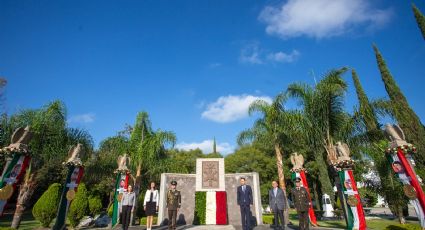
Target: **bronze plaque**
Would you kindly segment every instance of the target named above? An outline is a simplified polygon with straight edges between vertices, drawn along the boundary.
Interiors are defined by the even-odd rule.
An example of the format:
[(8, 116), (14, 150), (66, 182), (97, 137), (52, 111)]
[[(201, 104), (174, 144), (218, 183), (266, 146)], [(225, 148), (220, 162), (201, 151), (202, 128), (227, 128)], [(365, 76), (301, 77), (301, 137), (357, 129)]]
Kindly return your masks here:
[(219, 162), (217, 161), (203, 161), (202, 164), (202, 189), (218, 189), (220, 185), (219, 182)]

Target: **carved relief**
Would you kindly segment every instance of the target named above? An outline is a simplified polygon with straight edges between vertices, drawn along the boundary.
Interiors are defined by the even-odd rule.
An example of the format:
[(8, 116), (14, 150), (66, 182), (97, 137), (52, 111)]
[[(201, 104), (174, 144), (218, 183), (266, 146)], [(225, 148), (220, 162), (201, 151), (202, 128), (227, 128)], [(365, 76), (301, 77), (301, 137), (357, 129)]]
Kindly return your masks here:
[(217, 161), (206, 161), (202, 162), (202, 188), (205, 189), (215, 189), (219, 188), (220, 184), (219, 183), (219, 162)]

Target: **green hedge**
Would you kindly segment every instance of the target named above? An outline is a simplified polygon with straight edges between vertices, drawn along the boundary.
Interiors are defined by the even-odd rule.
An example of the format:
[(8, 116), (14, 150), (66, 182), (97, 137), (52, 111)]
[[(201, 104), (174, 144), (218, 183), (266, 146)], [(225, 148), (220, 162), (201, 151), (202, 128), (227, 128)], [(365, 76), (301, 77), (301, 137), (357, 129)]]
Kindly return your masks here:
[(195, 195), (195, 209), (193, 225), (205, 225), (206, 223), (206, 192), (196, 192)]
[(100, 198), (101, 197), (95, 196), (91, 196), (88, 201), (89, 208), (90, 214), (90, 215), (94, 217), (95, 215), (100, 214), (100, 213), (102, 209), (102, 202)]
[(78, 187), (78, 189), (75, 198), (72, 202), (69, 209), (68, 216), (69, 221), (72, 227), (76, 227), (81, 219), (88, 214), (89, 210), (88, 197), (88, 193), (85, 184), (81, 183)]
[(57, 183), (55, 183), (49, 186), (49, 187), (38, 200), (35, 204), (32, 210), (32, 213), (35, 219), (39, 221), (43, 227), (49, 227), (49, 226), (52, 221), (56, 216), (60, 199), (62, 188), (61, 184)]
[(263, 214), (262, 218), (263, 222), (263, 224), (274, 224), (274, 215), (267, 214)]

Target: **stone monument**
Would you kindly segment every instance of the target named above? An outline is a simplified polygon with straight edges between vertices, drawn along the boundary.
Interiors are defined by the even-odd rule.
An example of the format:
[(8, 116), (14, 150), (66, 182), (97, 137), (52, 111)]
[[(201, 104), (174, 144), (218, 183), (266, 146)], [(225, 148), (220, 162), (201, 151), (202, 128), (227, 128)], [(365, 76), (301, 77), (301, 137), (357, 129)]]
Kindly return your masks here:
[[(195, 216), (195, 194), (201, 192), (206, 192), (208, 197), (214, 193), (226, 196), (226, 204), (222, 208), (226, 209), (226, 223), (222, 223), (218, 220), (214, 223), (207, 222), (204, 224), (218, 224), (241, 225), (241, 219), (239, 207), (236, 202), (237, 188), (239, 185), (239, 179), (242, 177), (246, 178), (246, 183), (252, 186), (254, 203), (251, 208), (252, 215), (257, 224), (262, 224), (261, 199), (259, 179), (259, 175), (255, 172), (245, 173), (225, 174), (224, 158), (207, 158), (203, 159), (197, 159), (196, 166), (196, 174), (187, 174), (165, 173), (161, 174), (160, 193), (158, 220), (158, 224), (163, 225), (168, 224), (168, 217), (165, 198), (171, 182), (174, 179), (177, 183), (177, 188), (181, 193), (182, 204), (177, 216), (177, 225), (190, 225), (194, 224)], [(206, 219), (212, 220), (207, 214), (212, 212), (211, 207), (215, 207), (209, 203), (207, 209)], [(220, 205), (216, 205), (216, 211), (222, 213), (219, 211)], [(219, 195), (217, 199), (221, 196)]]

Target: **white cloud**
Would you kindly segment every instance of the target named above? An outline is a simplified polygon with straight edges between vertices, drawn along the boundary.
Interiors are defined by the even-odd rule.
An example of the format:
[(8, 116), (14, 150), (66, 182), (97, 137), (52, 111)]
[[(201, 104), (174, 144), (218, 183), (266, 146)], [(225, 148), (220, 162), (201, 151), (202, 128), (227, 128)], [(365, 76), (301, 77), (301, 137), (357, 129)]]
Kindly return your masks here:
[(392, 9), (376, 9), (371, 6), (371, 1), (367, 0), (289, 0), (285, 3), (277, 7), (268, 6), (264, 8), (260, 14), (259, 19), (267, 24), (266, 31), (268, 34), (275, 35), (285, 39), (302, 36), (306, 36), (316, 38), (323, 38), (341, 35), (359, 26), (364, 26), (368, 29), (373, 29), (382, 26), (388, 22), (392, 15)]
[(208, 104), (206, 110), (202, 114), (202, 118), (208, 119), (220, 123), (226, 123), (235, 121), (244, 118), (248, 116), (248, 109), (251, 103), (256, 100), (261, 99), (269, 103), (273, 100), (269, 97), (265, 96), (258, 97), (258, 96), (249, 95), (243, 94), (245, 95), (232, 95), (219, 97), (215, 102)]
[(239, 60), (241, 63), (258, 64), (262, 64), (263, 62), (260, 57), (260, 50), (258, 44), (254, 43), (252, 44), (247, 45), (241, 49)]
[(88, 113), (84, 114), (76, 115), (70, 117), (68, 120), (68, 123), (90, 123), (94, 122), (95, 118), (95, 114), (93, 113)]
[[(189, 150), (199, 149), (205, 154), (212, 153), (213, 151), (213, 145), (214, 141), (212, 140), (205, 140), (201, 142), (197, 142), (187, 143), (183, 142), (176, 145), (176, 149)], [(216, 144), (217, 152), (222, 153), (220, 154), (226, 155), (233, 152), (234, 151), (234, 147), (229, 144), (230, 143), (224, 142), (222, 143), (218, 143)]]
[(267, 57), (268, 59), (276, 62), (285, 63), (291, 63), (297, 60), (300, 56), (300, 52), (296, 50), (294, 50), (290, 53), (278, 52), (274, 53), (270, 53)]

